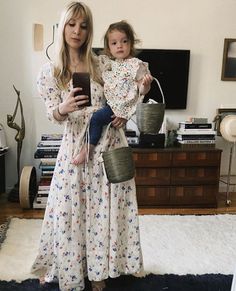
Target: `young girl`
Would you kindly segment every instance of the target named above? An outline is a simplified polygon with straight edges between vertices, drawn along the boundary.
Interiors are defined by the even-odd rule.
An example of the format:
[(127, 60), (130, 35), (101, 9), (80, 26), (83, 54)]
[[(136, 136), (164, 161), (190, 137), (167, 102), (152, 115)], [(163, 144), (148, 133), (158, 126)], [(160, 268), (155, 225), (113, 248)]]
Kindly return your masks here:
[(104, 83), (104, 94), (107, 101), (107, 105), (94, 113), (91, 118), (89, 130), (89, 145), (85, 144), (82, 148), (79, 154), (75, 155), (72, 162), (74, 165), (83, 163), (86, 159), (88, 152), (91, 153), (101, 137), (103, 126), (109, 124), (114, 116), (120, 117), (125, 122), (135, 113), (137, 103), (142, 101), (144, 95), (149, 91), (152, 78), (148, 69), (148, 64), (134, 57), (135, 50), (134, 46), (138, 41), (135, 37), (134, 29), (125, 21), (120, 21), (110, 25), (104, 37), (104, 51), (106, 55), (101, 55), (100, 60), (103, 65), (103, 72), (102, 76)]

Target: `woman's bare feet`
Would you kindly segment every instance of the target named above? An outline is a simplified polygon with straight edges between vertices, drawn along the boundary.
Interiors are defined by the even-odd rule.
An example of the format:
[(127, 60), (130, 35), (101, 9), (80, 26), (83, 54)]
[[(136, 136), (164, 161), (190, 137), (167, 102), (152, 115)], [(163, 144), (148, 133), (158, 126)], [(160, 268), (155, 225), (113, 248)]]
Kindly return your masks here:
[(104, 280), (100, 281), (92, 281), (91, 283), (92, 287), (92, 291), (103, 291), (105, 287), (106, 287), (105, 282)]

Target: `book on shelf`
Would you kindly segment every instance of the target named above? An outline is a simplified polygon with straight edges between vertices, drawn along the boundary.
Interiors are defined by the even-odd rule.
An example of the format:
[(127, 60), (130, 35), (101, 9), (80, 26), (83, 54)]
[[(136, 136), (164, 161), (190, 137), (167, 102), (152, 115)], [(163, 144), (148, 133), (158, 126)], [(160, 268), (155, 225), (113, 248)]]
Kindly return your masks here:
[(41, 158), (40, 161), (40, 165), (50, 165), (55, 166), (56, 160), (56, 158)]
[(181, 129), (177, 130), (177, 135), (215, 135), (216, 137), (216, 131), (214, 131), (210, 129)]
[(50, 190), (42, 192), (38, 191), (37, 196), (38, 197), (48, 197), (49, 191)]
[(48, 195), (47, 197), (40, 197), (38, 195), (36, 199), (37, 203), (41, 203), (46, 204), (48, 199)]
[(178, 143), (183, 144), (214, 144), (217, 142), (214, 140), (203, 140), (199, 139), (201, 140), (177, 140)]
[(40, 143), (39, 141), (37, 146), (40, 147), (45, 147), (50, 146), (48, 147), (53, 146), (60, 146), (61, 144), (61, 140), (44, 140), (42, 141), (41, 139)]
[(57, 146), (51, 145), (53, 146), (37, 146), (37, 150), (42, 151), (58, 151), (60, 147), (61, 146)]
[(38, 203), (42, 203), (46, 204), (48, 199), (48, 195), (47, 197), (40, 197), (38, 195), (36, 200)]
[(41, 186), (45, 186), (49, 187), (51, 182), (51, 178), (49, 179), (45, 179), (45, 177), (41, 177), (39, 182), (38, 185)]
[(212, 129), (212, 123), (198, 123), (184, 122), (180, 122), (179, 124), (179, 128), (182, 129), (194, 129), (192, 130), (199, 129)]
[(45, 175), (41, 175), (41, 179), (45, 178), (46, 179), (52, 179), (53, 174), (52, 176), (52, 174), (50, 175), (43, 174)]
[(63, 134), (57, 133), (53, 133), (55, 134), (42, 134), (41, 137), (41, 141), (45, 141), (49, 140), (47, 141), (51, 140), (49, 141), (55, 140), (53, 141), (58, 140), (56, 141), (61, 140), (62, 140)]
[(43, 189), (42, 188), (38, 189), (37, 194), (38, 195), (48, 195), (50, 188), (51, 187)]
[(52, 178), (53, 177), (48, 178), (44, 176), (41, 176), (40, 179), (40, 181), (38, 185), (41, 187), (42, 186), (46, 186), (50, 187), (51, 182)]
[(46, 207), (47, 201), (41, 202), (43, 201), (37, 201), (37, 195), (34, 199), (33, 204), (33, 208), (36, 209), (45, 209)]
[(59, 147), (54, 147), (42, 148), (38, 148), (37, 146), (36, 152), (41, 153), (58, 153), (59, 149)]
[(42, 170), (48, 171), (46, 170), (50, 171), (53, 171), (55, 167), (55, 165), (44, 165), (40, 163), (39, 168)]
[(52, 176), (54, 171), (52, 170), (47, 170), (49, 169), (44, 170), (44, 168), (41, 172), (42, 176)]
[(177, 136), (177, 140), (215, 140), (215, 135), (207, 134), (209, 135), (202, 134), (196, 135), (186, 134), (188, 135), (182, 134), (180, 135), (179, 133)]
[(47, 150), (40, 151), (36, 150), (35, 154), (34, 152), (34, 157), (35, 159), (50, 158), (56, 158), (58, 153), (58, 151), (45, 151)]
[(177, 135), (216, 135), (216, 131), (209, 129), (178, 129), (177, 131)]

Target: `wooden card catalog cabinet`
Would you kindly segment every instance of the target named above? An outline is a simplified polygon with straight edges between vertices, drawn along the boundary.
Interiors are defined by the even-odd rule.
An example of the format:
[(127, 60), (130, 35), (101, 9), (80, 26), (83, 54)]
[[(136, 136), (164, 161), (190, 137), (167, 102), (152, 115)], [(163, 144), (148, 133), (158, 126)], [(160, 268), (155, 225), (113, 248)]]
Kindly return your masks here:
[(219, 190), (220, 162), (221, 160), (221, 150), (217, 149), (188, 149), (183, 150), (178, 148), (166, 149), (142, 149), (134, 148), (133, 153), (135, 164), (135, 176), (137, 191), (137, 196), (139, 207), (217, 207), (216, 195)]

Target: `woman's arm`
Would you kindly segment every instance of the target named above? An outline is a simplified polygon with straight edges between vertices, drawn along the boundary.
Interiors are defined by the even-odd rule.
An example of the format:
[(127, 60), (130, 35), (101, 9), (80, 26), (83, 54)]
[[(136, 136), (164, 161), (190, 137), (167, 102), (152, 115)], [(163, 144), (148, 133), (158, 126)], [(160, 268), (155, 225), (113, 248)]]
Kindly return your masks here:
[(76, 92), (80, 91), (83, 89), (81, 88), (75, 88), (71, 90), (71, 91), (67, 96), (64, 101), (59, 104), (55, 110), (54, 108), (53, 114), (54, 118), (59, 121), (64, 121), (67, 117), (69, 112), (70, 113), (80, 109), (84, 107), (89, 100), (88, 96), (84, 95), (74, 96)]
[(75, 92), (81, 91), (81, 88), (75, 88), (70, 91), (64, 100), (62, 100), (62, 90), (58, 87), (57, 82), (53, 74), (54, 69), (52, 63), (48, 63), (44, 65), (38, 76), (37, 82), (38, 90), (45, 104), (48, 118), (50, 120), (57, 123), (61, 123), (67, 119), (68, 114), (77, 110), (82, 107), (87, 101), (88, 97), (83, 95), (74, 97)]

